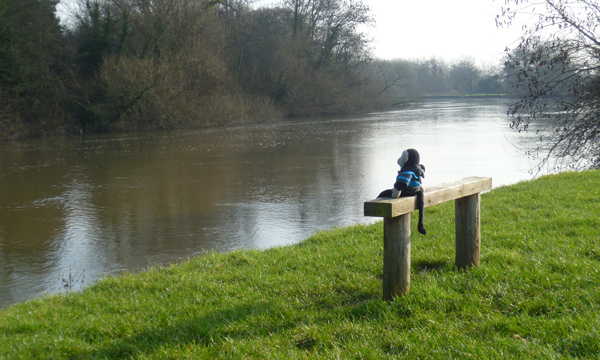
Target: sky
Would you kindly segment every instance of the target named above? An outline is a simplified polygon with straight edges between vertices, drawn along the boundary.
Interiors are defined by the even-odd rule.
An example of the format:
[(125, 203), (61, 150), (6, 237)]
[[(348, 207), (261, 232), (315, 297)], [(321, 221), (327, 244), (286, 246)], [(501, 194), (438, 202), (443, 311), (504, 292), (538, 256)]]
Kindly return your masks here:
[[(450, 61), (469, 58), (475, 61), (477, 65), (496, 65), (501, 62), (506, 47), (514, 44), (521, 34), (519, 25), (505, 30), (496, 28), (495, 18), (505, 0), (362, 0), (370, 9), (376, 22), (374, 28), (368, 29), (368, 34), (372, 37), (374, 47), (373, 56), (380, 59), (419, 59), (435, 57)], [(259, 0), (254, 4), (261, 6), (277, 3), (277, 0)]]
[(376, 20), (375, 29), (371, 30), (375, 47), (374, 52), (375, 56), (383, 59), (404, 58), (426, 58), (434, 56), (449, 60), (470, 57), (477, 61), (499, 63), (504, 55), (504, 49), (518, 39), (520, 29), (500, 29), (496, 27), (495, 19), (504, 1), (496, 0), (364, 0), (369, 5)]

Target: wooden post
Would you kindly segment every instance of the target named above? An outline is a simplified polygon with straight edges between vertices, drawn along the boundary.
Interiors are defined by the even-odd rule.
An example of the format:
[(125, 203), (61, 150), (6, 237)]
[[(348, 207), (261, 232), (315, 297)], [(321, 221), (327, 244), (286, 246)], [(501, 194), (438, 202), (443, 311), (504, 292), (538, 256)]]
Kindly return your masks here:
[(390, 302), (395, 296), (408, 294), (410, 286), (411, 250), (411, 212), (392, 218), (384, 218), (384, 248), (383, 271), (383, 299)]
[(480, 240), (481, 236), (480, 223), (480, 205), (481, 195), (479, 193), (461, 198), (455, 199), (455, 216), (456, 238), (456, 259), (455, 264), (460, 269), (471, 267), (478, 267), (480, 263)]

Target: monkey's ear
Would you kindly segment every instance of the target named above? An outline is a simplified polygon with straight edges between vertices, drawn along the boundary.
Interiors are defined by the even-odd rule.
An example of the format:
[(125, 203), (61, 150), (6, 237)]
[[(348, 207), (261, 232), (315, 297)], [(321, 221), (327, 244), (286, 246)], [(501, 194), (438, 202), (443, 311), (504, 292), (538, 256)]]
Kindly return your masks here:
[(400, 158), (398, 158), (397, 162), (400, 167), (403, 167), (406, 162), (407, 162), (409, 158), (409, 154), (408, 150), (404, 150)]

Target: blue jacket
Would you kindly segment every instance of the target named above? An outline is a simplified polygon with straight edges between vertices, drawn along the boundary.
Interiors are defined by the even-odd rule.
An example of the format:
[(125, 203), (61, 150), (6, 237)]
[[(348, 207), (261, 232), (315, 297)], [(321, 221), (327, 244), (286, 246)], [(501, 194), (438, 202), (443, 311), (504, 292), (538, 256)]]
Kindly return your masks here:
[(407, 195), (412, 195), (416, 193), (421, 190), (422, 183), (422, 179), (424, 176), (425, 169), (423, 165), (417, 164), (408, 168), (401, 168), (396, 178), (396, 181), (393, 188), (392, 195), (393, 198), (398, 198), (401, 192)]

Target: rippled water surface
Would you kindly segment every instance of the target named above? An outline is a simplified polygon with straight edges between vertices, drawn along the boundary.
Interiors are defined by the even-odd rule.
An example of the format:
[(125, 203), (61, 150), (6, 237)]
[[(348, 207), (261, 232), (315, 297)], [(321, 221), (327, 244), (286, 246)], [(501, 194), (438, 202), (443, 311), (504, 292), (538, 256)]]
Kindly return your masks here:
[(381, 190), (392, 187), (397, 169), (396, 161), (402, 150), (411, 147), (417, 148), (427, 169), (425, 185), (455, 180), (465, 176), (492, 176), (495, 187), (528, 179), (529, 162), (512, 144), (515, 135), (508, 129), (504, 103), (499, 100), (479, 100), (430, 102), (421, 108), (346, 118), (294, 120), (275, 124), (208, 130), (36, 139), (0, 143), (0, 307), (50, 292), (63, 291), (65, 286), (76, 290), (107, 274), (144, 269), (150, 265), (172, 263), (210, 250), (225, 251), (241, 248), (262, 248), (297, 243), (319, 230), (376, 220), (362, 217), (363, 201), (374, 198)]

